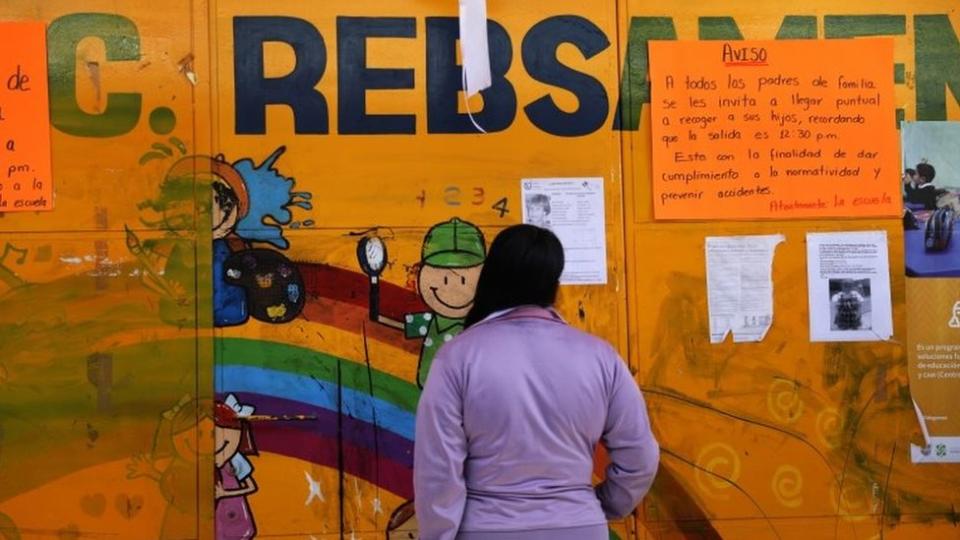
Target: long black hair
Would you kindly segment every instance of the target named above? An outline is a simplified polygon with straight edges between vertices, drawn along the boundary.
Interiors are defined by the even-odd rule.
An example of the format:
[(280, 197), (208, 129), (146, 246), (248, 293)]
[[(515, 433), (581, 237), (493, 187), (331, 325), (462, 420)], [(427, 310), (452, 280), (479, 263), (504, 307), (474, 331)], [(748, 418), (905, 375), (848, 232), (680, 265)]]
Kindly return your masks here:
[(466, 318), (465, 326), (469, 327), (498, 311), (524, 305), (552, 306), (555, 302), (559, 285), (559, 279), (564, 267), (564, 256), (562, 244), (553, 232), (530, 225), (515, 225), (502, 231), (492, 242), (479, 278), (473, 306)]

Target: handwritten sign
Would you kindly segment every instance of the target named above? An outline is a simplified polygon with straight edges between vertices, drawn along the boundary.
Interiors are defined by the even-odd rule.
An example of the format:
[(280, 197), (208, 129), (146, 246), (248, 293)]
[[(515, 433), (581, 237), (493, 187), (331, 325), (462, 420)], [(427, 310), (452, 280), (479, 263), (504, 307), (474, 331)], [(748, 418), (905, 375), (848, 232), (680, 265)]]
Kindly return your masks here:
[(893, 83), (893, 42), (888, 39), (841, 40), (650, 42), (654, 209), (656, 219), (722, 219), (875, 216), (898, 216), (901, 209)]
[(39, 22), (0, 22), (0, 212), (53, 210), (53, 196), (51, 167), (49, 106), (47, 82), (47, 58), (44, 23)]

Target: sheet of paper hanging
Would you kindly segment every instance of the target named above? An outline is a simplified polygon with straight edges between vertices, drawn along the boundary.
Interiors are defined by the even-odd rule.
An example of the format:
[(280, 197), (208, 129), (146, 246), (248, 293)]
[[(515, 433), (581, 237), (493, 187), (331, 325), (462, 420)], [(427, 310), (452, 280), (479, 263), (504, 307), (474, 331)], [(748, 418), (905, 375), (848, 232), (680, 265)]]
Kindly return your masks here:
[(46, 27), (44, 22), (19, 21), (15, 22), (0, 22), (0, 146), (0, 213), (54, 210), (54, 196), (51, 158), (50, 107), (47, 75)]
[(890, 339), (893, 333), (887, 239), (886, 231), (864, 231), (860, 232), (807, 233), (808, 285), (811, 341), (877, 341)]
[(906, 346), (910, 393), (917, 413), (918, 423), (924, 435), (924, 445), (910, 444), (911, 460), (915, 463), (960, 463), (960, 400), (956, 399), (960, 391), (960, 279), (948, 277), (924, 278), (907, 277), (906, 282)]
[(565, 264), (560, 283), (564, 285), (601, 285), (607, 283), (607, 260), (603, 178), (543, 178), (521, 180), (521, 193), (523, 201), (523, 222), (552, 230), (564, 246)]
[(711, 343), (722, 343), (730, 332), (735, 342), (757, 342), (764, 338), (773, 321), (773, 299), (772, 266), (776, 246), (785, 239), (782, 235), (756, 235), (750, 236), (707, 237), (705, 242), (707, 277), (708, 305)]
[(695, 219), (793, 219), (805, 217), (897, 216), (901, 213), (894, 82), (889, 72), (895, 53), (892, 38), (853, 39), (745, 41), (649, 41), (653, 208), (656, 220)]
[(468, 97), (473, 95), (491, 86), (492, 82), (488, 42), (486, 0), (459, 0), (459, 12), (460, 42), (465, 84), (465, 91)]

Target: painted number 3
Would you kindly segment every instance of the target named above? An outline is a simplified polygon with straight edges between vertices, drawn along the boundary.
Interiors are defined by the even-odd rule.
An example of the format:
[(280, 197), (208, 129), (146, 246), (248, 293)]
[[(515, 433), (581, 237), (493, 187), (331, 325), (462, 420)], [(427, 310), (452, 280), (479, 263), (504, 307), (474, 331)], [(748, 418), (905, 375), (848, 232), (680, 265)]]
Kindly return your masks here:
[[(460, 187), (456, 186), (450, 186), (444, 189), (444, 202), (450, 206), (461, 206), (461, 201), (462, 191)], [(474, 187), (472, 190), (471, 204), (475, 206), (480, 206), (484, 204), (485, 198), (485, 190), (481, 187)]]

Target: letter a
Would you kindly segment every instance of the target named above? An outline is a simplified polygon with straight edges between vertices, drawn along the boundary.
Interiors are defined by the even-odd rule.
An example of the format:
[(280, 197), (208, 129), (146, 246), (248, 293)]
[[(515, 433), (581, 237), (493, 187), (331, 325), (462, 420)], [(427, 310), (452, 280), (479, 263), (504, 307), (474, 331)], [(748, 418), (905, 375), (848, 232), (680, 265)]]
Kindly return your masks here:
[(667, 89), (672, 89), (674, 86), (674, 79), (672, 75), (667, 75), (665, 81), (665, 85)]
[(6, 149), (9, 151), (15, 151), (15, 142), (13, 139), (9, 139), (6, 144)]
[(669, 126), (670, 125), (670, 121), (668, 117), (664, 117), (662, 120), (662, 124), (665, 126)]
[(770, 106), (774, 106), (775, 107), (779, 105), (778, 101), (776, 97), (775, 97), (770, 100)]

